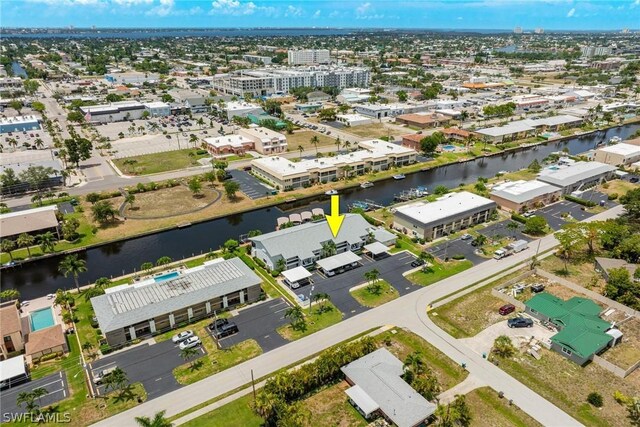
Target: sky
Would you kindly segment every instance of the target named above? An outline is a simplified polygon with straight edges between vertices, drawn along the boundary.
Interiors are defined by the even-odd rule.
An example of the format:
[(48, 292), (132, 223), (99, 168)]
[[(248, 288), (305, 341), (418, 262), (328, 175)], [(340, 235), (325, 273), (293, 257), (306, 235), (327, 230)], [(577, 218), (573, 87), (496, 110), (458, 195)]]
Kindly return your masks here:
[(623, 28), (638, 29), (640, 25), (640, 0), (378, 0), (297, 0), (78, 0), (0, 0), (0, 24), (4, 27), (99, 27), (174, 27), (222, 28), (235, 27), (304, 27), (475, 29), (509, 29), (520, 26), (526, 30), (541, 27), (547, 30), (619, 30)]

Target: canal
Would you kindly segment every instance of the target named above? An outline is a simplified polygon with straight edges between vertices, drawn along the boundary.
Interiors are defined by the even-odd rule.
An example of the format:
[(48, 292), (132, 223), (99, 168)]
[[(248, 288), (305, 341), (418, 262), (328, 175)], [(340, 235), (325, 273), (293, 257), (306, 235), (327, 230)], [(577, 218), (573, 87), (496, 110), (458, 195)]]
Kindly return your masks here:
[(18, 62), (15, 61), (11, 63), (11, 67), (13, 75), (17, 77), (28, 78), (28, 76), (25, 70), (24, 69)]
[[(195, 224), (188, 228), (174, 229), (124, 241), (105, 245), (79, 252), (80, 256), (86, 260), (88, 271), (80, 275), (80, 284), (88, 284), (101, 277), (114, 277), (139, 270), (142, 263), (153, 262), (165, 255), (177, 260), (217, 249), (227, 240), (257, 229), (267, 232), (274, 230), (277, 217), (294, 212), (319, 207), (329, 210), (328, 197), (321, 197), (313, 201), (300, 202), (291, 206), (272, 207)], [(640, 128), (638, 124), (613, 128), (608, 131), (527, 148), (520, 151), (441, 167), (409, 175), (402, 181), (389, 180), (376, 183), (374, 187), (367, 189), (355, 188), (341, 193), (341, 210), (346, 211), (348, 205), (357, 200), (369, 199), (384, 205), (391, 203), (395, 194), (412, 187), (425, 186), (430, 190), (440, 184), (453, 189), (463, 183), (475, 182), (479, 177), (493, 177), (500, 171), (515, 171), (526, 167), (536, 158), (539, 162), (553, 152), (568, 149), (569, 153), (576, 154), (592, 149), (597, 144), (614, 136), (626, 138)], [(14, 288), (20, 291), (23, 299), (31, 299), (54, 292), (58, 289), (73, 289), (73, 277), (66, 278), (58, 272), (59, 257), (52, 257), (2, 271), (2, 289)]]

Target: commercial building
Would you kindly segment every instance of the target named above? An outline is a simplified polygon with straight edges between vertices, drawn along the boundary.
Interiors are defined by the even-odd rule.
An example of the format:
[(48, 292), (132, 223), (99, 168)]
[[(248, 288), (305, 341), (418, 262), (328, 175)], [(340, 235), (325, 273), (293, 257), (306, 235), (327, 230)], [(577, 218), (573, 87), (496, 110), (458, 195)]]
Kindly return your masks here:
[(206, 262), (204, 265), (181, 272), (164, 274), (134, 285), (123, 285), (107, 289), (105, 294), (92, 298), (91, 300), (100, 328), (110, 346), (118, 346), (137, 338), (172, 329), (184, 323), (212, 316), (215, 310), (225, 310), (237, 305), (257, 301), (261, 293), (261, 279), (238, 258), (233, 258), (228, 260), (218, 259)]
[(394, 216), (393, 228), (411, 236), (431, 240), (439, 238), (469, 227), (488, 221), (498, 205), (493, 201), (466, 191), (447, 194), (433, 202), (416, 202), (397, 207)]
[(498, 143), (521, 139), (543, 132), (550, 131), (558, 131), (566, 128), (579, 126), (584, 121), (581, 118), (568, 115), (558, 115), (556, 116), (547, 117), (536, 119), (527, 119), (511, 122), (506, 125), (477, 130), (475, 133), (482, 138), (486, 138), (491, 142)]
[(14, 240), (21, 234), (25, 233), (33, 235), (45, 233), (51, 231), (59, 237), (59, 224), (57, 214), (58, 210), (57, 205), (51, 205), (20, 211), (11, 212), (0, 215), (0, 238)]
[(626, 143), (620, 143), (618, 144), (612, 145), (597, 149), (594, 154), (594, 160), (600, 162), (615, 166), (628, 166), (640, 160), (640, 146)]
[(356, 88), (347, 88), (343, 89), (341, 93), (336, 97), (336, 100), (341, 103), (351, 104), (358, 103), (367, 102), (371, 96), (371, 90), (366, 88), (354, 87)]
[(80, 110), (84, 115), (87, 122), (107, 123), (116, 122), (120, 121), (140, 119), (146, 107), (141, 103), (137, 101), (121, 101), (102, 105), (82, 106), (81, 105)]
[(428, 401), (401, 378), (405, 374), (403, 362), (398, 359), (385, 348), (381, 348), (346, 365), (341, 368), (346, 380), (352, 386), (345, 391), (351, 404), (367, 419), (371, 419), (378, 414), (393, 425), (400, 427), (412, 427), (424, 425), (436, 410), (436, 405)]
[(533, 180), (527, 181), (521, 180), (497, 184), (491, 189), (490, 198), (494, 201), (503, 209), (519, 213), (541, 207), (559, 200), (562, 194), (562, 189), (544, 182)]
[(35, 130), (40, 130), (39, 117), (32, 115), (25, 116), (19, 116), (4, 118), (0, 118), (0, 133), (19, 132)]
[(17, 307), (17, 300), (5, 302), (0, 304), (0, 335), (2, 336), (2, 340), (0, 343), (0, 360), (7, 359), (12, 353), (21, 352), (24, 348), (24, 339), (19, 311)]
[(561, 165), (549, 167), (542, 170), (537, 179), (538, 180), (561, 188), (563, 195), (572, 193), (573, 191), (585, 189), (596, 185), (615, 176), (616, 167), (598, 162), (576, 162), (568, 165)]
[(330, 51), (326, 49), (306, 49), (302, 50), (288, 50), (288, 61), (289, 65), (303, 65), (326, 64), (330, 63)]
[[(354, 107), (355, 111), (360, 114), (376, 119), (380, 119), (388, 117), (395, 117), (405, 115), (412, 113), (424, 112), (428, 107), (428, 105), (423, 103), (417, 104), (404, 103), (390, 104), (376, 104), (366, 103), (364, 104), (360, 104)], [(422, 119), (414, 117), (413, 120), (418, 122)], [(428, 117), (423, 120), (429, 121)], [(429, 116), (433, 114), (426, 114)]]
[(348, 126), (356, 126), (368, 124), (373, 123), (372, 118), (368, 117), (358, 114), (336, 114), (336, 121), (343, 123)]
[(404, 124), (422, 129), (439, 127), (448, 123), (452, 119), (446, 115), (435, 113), (416, 113), (414, 114), (404, 114), (396, 117), (396, 122)]
[(272, 57), (246, 54), (242, 56), (243, 60), (253, 64), (270, 65), (271, 65), (272, 61)]
[(164, 102), (151, 102), (143, 104), (146, 112), (147, 110), (151, 117), (163, 117), (171, 115), (171, 109), (170, 105)]
[(328, 94), (324, 92), (320, 91), (313, 91), (307, 94), (307, 100), (309, 103), (313, 103), (324, 102), (330, 100), (331, 96)]
[(154, 73), (140, 72), (123, 72), (121, 73), (110, 73), (105, 75), (105, 79), (109, 82), (113, 84), (121, 84), (125, 85), (128, 84), (139, 85), (145, 83), (154, 83), (158, 81), (160, 77), (159, 75)]
[(612, 48), (608, 47), (600, 46), (586, 46), (581, 48), (582, 57), (589, 58), (596, 56), (606, 56), (612, 54)]
[(246, 151), (254, 149), (254, 141), (242, 135), (224, 135), (226, 136), (213, 137), (204, 139), (205, 147), (213, 156), (234, 155), (244, 155)]
[(257, 176), (265, 180), (280, 189), (289, 188), (299, 188), (315, 182), (328, 182), (350, 176), (363, 174), (369, 171), (386, 170), (393, 166), (400, 166), (415, 163), (417, 154), (414, 150), (381, 140), (370, 140), (358, 142), (360, 150), (335, 156), (292, 162), (287, 159), (279, 157), (266, 157), (252, 160), (252, 172)]
[(602, 309), (599, 305), (589, 299), (578, 297), (573, 297), (566, 301), (545, 292), (541, 292), (525, 302), (525, 312), (542, 321), (551, 323), (560, 331), (551, 338), (551, 349), (578, 364), (583, 365), (608, 347), (613, 346), (622, 335), (618, 329), (612, 329), (613, 325), (603, 320), (599, 316)]
[(8, 93), (21, 92), (23, 88), (23, 82), (21, 78), (17, 77), (2, 77), (0, 80), (0, 93)]
[(252, 115), (257, 115), (264, 114), (264, 111), (261, 106), (256, 104), (244, 102), (230, 102), (225, 104), (221, 107), (213, 104), (213, 109), (222, 109), (226, 114), (228, 120), (232, 120), (232, 118), (236, 116), (241, 117), (246, 117), (251, 114)]
[(287, 151), (287, 141), (285, 135), (267, 128), (261, 127), (252, 127), (248, 128), (242, 128), (238, 130), (238, 134), (254, 142), (254, 150), (261, 154), (268, 155), (283, 153)]
[[(395, 235), (383, 229), (371, 226), (361, 215), (353, 214), (346, 214), (338, 235), (334, 238), (326, 221), (306, 223), (250, 238), (251, 244), (251, 254), (265, 263), (269, 269), (276, 269), (280, 259), (285, 261), (285, 270), (289, 270), (299, 266), (310, 268), (320, 259), (348, 252), (360, 251), (368, 243), (376, 241), (386, 244), (395, 243)], [(333, 242), (336, 251), (329, 253), (323, 252), (323, 245), (329, 242)]]

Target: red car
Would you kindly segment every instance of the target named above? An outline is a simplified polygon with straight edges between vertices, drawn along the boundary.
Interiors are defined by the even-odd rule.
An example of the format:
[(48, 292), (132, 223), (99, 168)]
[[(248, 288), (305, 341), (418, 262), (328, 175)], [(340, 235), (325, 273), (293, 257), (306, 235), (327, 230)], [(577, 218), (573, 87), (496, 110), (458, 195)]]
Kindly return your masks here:
[(499, 314), (504, 316), (509, 314), (515, 311), (515, 306), (512, 304), (506, 304), (499, 308)]

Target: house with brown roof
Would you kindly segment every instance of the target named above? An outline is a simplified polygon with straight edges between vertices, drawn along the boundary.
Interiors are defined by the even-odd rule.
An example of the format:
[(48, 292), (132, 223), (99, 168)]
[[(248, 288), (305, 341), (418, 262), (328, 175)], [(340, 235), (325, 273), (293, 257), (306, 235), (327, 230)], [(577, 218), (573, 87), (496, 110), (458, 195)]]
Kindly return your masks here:
[(0, 360), (8, 359), (10, 353), (21, 352), (24, 348), (24, 337), (22, 331), (22, 325), (19, 312), (17, 305), (17, 300), (10, 301), (0, 304), (0, 335), (2, 336), (2, 340), (0, 343)]
[(412, 114), (403, 114), (396, 117), (396, 122), (420, 128), (422, 129), (427, 128), (433, 128), (441, 126), (449, 122), (451, 118), (447, 116), (442, 114), (432, 113), (426, 113), (422, 114), (418, 113), (414, 113)]
[(31, 364), (34, 361), (45, 355), (53, 353), (65, 353), (69, 351), (67, 342), (61, 325), (58, 324), (51, 327), (35, 331), (28, 334), (25, 347), (25, 351), (27, 362)]
[(38, 234), (42, 234), (48, 231), (53, 231), (60, 239), (59, 230), (59, 223), (57, 215), (57, 205), (51, 205), (22, 211), (12, 212), (0, 215), (0, 238), (5, 239), (14, 239), (21, 234), (25, 233), (34, 235)]
[(456, 128), (446, 128), (441, 131), (445, 137), (449, 140), (460, 141), (465, 141), (472, 135), (471, 132), (462, 129)]
[(418, 151), (421, 151), (421, 140), (426, 136), (422, 134), (409, 134), (402, 136), (402, 146)]

